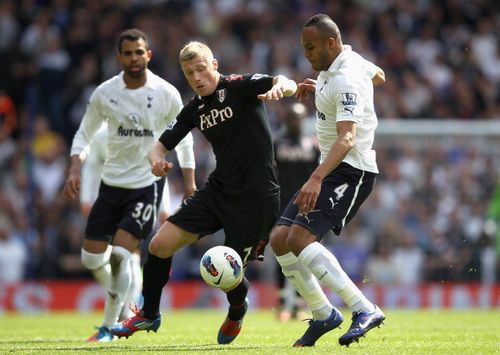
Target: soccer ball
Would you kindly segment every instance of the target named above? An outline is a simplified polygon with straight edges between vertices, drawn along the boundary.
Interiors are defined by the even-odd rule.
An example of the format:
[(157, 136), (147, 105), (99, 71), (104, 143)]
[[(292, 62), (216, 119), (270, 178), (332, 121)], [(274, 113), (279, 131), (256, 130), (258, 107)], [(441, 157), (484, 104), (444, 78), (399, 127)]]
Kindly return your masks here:
[(201, 259), (200, 264), (200, 273), (205, 282), (211, 286), (227, 291), (230, 290), (239, 284), (243, 277), (243, 265), (240, 255), (233, 249), (226, 246), (216, 246), (207, 250)]

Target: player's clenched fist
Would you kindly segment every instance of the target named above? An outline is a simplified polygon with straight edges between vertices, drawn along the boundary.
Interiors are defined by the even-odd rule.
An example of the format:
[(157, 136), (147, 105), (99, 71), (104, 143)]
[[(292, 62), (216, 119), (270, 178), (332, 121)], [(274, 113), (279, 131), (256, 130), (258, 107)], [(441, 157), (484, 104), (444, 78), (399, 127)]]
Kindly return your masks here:
[(166, 160), (162, 159), (157, 161), (152, 164), (151, 172), (156, 176), (161, 177), (165, 177), (168, 173), (173, 167), (174, 165)]

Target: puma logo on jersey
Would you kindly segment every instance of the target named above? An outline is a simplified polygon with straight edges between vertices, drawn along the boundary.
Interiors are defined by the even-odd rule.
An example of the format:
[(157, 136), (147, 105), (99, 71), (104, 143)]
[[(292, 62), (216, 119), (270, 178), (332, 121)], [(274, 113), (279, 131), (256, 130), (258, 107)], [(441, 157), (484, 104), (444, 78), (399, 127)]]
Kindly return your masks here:
[(208, 114), (204, 114), (200, 115), (200, 131), (204, 131), (205, 129), (213, 127), (224, 121), (229, 118), (233, 117), (233, 111), (231, 107), (226, 107), (220, 110), (214, 109), (210, 110)]
[(353, 116), (354, 107), (348, 108), (349, 107), (344, 107), (344, 110), (350, 112)]

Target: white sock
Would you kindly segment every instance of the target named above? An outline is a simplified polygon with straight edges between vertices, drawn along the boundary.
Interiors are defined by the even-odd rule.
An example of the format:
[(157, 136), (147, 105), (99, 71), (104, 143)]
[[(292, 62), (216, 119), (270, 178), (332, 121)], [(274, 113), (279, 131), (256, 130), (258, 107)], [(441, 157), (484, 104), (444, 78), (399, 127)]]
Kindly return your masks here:
[(324, 293), (315, 277), (311, 273), (299, 260), (292, 252), (286, 254), (281, 256), (276, 256), (278, 262), (281, 266), (283, 274), (287, 277), (288, 280), (302, 296), (312, 311), (314, 320), (320, 320), (327, 319), (331, 314), (333, 307)]
[(374, 306), (363, 294), (359, 288), (355, 285), (341, 267), (334, 255), (326, 249), (323, 245), (318, 242), (314, 242), (303, 249), (298, 258), (303, 264), (307, 266), (320, 282), (339, 295), (345, 303), (353, 312), (364, 311), (372, 311)]
[(104, 265), (100, 268), (92, 271), (92, 273), (97, 282), (105, 289), (108, 290), (111, 282), (111, 267), (109, 263)]
[(295, 288), (290, 282), (286, 281), (285, 284), (283, 296), (284, 300), (284, 309), (289, 310), (287, 311), (293, 312), (298, 305), (298, 303), (297, 294)]
[(138, 303), (142, 288), (142, 271), (141, 266), (140, 257), (137, 253), (132, 253), (130, 258), (131, 278), (131, 282), (128, 290), (124, 298), (124, 304), (119, 318), (124, 319), (130, 317), (134, 315), (132, 311), (130, 310), (129, 305)]
[(119, 315), (123, 306), (125, 294), (126, 294), (129, 288), (131, 280), (130, 261), (131, 253), (123, 247), (113, 246), (113, 248), (110, 259), (110, 263), (112, 270), (110, 287), (109, 287), (105, 303), (104, 318), (103, 325), (109, 328), (113, 327), (117, 323)]
[(82, 248), (81, 250), (82, 260), (82, 264), (89, 269), (92, 273), (97, 282), (106, 290), (109, 288), (111, 280), (111, 267), (109, 264), (109, 260), (112, 248), (110, 245), (104, 253), (98, 254), (90, 253)]

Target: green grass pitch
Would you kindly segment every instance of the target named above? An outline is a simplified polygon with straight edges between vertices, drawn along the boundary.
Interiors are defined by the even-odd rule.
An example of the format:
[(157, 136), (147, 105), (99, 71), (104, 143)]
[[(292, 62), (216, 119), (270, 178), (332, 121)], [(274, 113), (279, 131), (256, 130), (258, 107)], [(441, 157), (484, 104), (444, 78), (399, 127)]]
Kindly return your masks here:
[[(102, 318), (102, 313), (84, 314), (71, 313), (23, 314), (0, 314), (0, 354), (143, 354), (147, 355), (172, 353), (187, 354), (313, 354), (464, 354), (500, 354), (500, 310), (462, 310), (450, 311), (418, 310), (412, 311), (386, 310), (386, 324), (369, 332), (365, 338), (347, 348), (338, 345), (338, 338), (350, 325), (349, 318), (344, 322), (341, 329), (336, 329), (322, 337), (313, 348), (294, 349), (291, 345), (306, 330), (307, 322), (296, 321), (278, 322), (271, 310), (249, 310), (241, 334), (232, 344), (223, 346), (216, 343), (216, 334), (225, 314), (218, 310), (198, 310), (165, 311), (162, 325), (157, 333), (140, 332), (128, 339), (122, 338), (111, 343), (99, 344), (82, 341), (93, 333), (93, 325), (99, 325)], [(347, 310), (343, 310), (344, 316), (348, 315)]]

